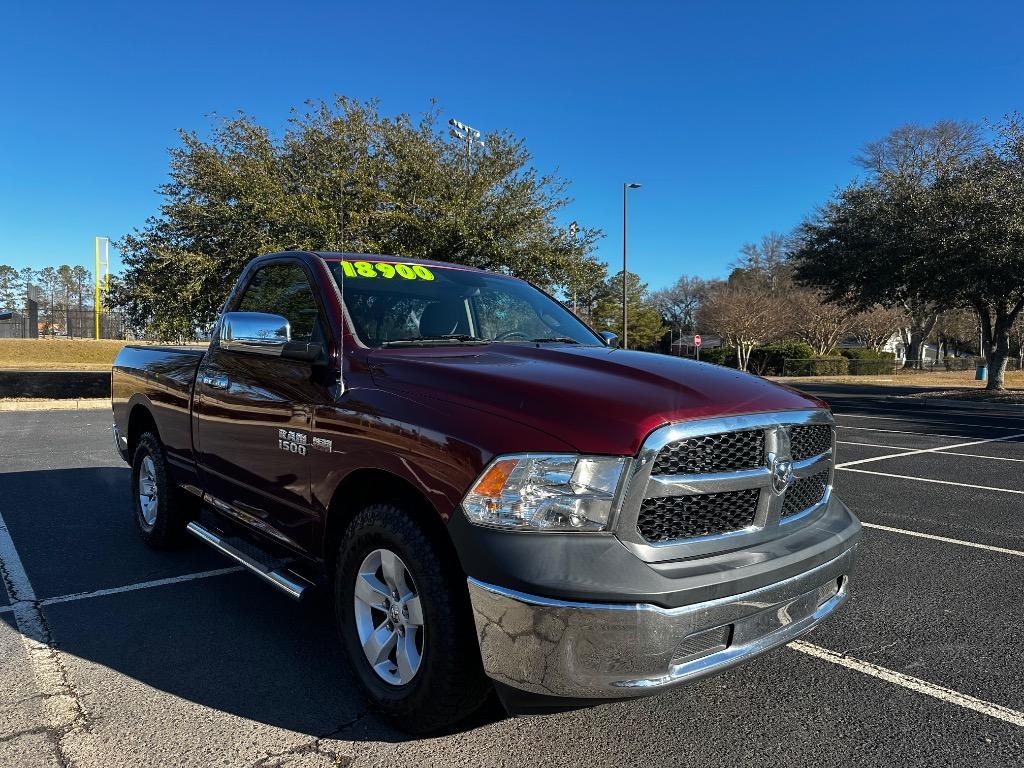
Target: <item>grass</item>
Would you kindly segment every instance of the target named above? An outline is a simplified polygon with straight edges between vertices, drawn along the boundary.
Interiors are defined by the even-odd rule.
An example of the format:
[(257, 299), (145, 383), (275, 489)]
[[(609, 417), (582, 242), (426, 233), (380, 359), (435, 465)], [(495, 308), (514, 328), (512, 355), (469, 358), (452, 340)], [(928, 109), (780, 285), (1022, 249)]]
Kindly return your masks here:
[[(862, 384), (921, 387), (960, 388), (975, 390), (983, 390), (987, 382), (975, 381), (975, 370), (963, 371), (908, 371), (898, 370), (894, 375), (872, 376), (848, 376), (792, 377), (770, 377), (775, 380), (784, 381), (788, 383), (806, 381), (852, 384)], [(1024, 389), (1024, 371), (1007, 371), (1005, 375), (1005, 386), (1010, 389)]]
[(114, 340), (46, 338), (42, 339), (0, 339), (0, 369), (67, 370), (109, 370), (118, 352), (129, 342)]

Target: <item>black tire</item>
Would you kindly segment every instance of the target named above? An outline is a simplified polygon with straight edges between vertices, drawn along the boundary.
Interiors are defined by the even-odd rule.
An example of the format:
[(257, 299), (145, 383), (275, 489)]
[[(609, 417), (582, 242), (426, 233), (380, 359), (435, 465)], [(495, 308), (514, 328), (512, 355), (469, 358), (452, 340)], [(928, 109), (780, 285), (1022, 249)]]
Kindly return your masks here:
[[(133, 457), (131, 490), (135, 523), (146, 545), (154, 549), (167, 549), (180, 544), (183, 539), (187, 523), (194, 517), (198, 502), (170, 481), (165, 452), (157, 436), (151, 432), (144, 432), (138, 439)], [(145, 512), (140, 490), (140, 475), (144, 472), (151, 474), (156, 493), (155, 504)]]
[[(491, 688), (482, 668), (464, 575), (458, 565), (440, 553), (425, 531), (405, 509), (395, 504), (379, 503), (367, 506), (354, 517), (340, 545), (334, 582), (335, 611), (339, 633), (356, 677), (372, 705), (402, 730), (413, 733), (432, 732), (454, 725), (475, 712), (487, 698)], [(418, 670), (408, 683), (400, 684), (386, 682), (374, 669), (363, 650), (356, 623), (355, 594), (356, 579), (365, 558), (381, 548), (398, 555), (415, 585), (422, 607), (422, 648)]]

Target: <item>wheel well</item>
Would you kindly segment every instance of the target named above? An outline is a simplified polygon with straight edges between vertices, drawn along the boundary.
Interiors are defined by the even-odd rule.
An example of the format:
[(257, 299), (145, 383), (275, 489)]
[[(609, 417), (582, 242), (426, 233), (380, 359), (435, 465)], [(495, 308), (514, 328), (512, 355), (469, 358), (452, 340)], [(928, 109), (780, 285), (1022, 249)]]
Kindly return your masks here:
[(333, 578), (340, 541), (353, 517), (362, 509), (371, 503), (386, 502), (401, 504), (414, 512), (433, 542), (445, 556), (455, 558), (456, 554), (442, 520), (423, 493), (405, 479), (388, 471), (376, 469), (360, 469), (349, 474), (335, 490), (328, 509), (323, 554), (328, 577)]
[(139, 438), (143, 433), (148, 431), (152, 432), (159, 438), (159, 433), (154, 419), (151, 413), (147, 407), (141, 404), (137, 404), (132, 409), (129, 417), (127, 434), (129, 462), (131, 461)]

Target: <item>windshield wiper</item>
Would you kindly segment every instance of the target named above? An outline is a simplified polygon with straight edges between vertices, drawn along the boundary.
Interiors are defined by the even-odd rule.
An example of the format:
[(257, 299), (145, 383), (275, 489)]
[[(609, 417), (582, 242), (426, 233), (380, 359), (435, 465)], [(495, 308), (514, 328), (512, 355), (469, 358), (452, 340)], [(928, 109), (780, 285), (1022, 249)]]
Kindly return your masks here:
[(438, 335), (428, 335), (411, 337), (384, 341), (381, 346), (390, 346), (402, 344), (415, 344), (427, 342), (457, 342), (461, 343), (468, 342), (485, 342), (487, 340), (474, 335), (464, 334), (442, 334)]
[(542, 337), (531, 339), (531, 342), (536, 343), (558, 343), (579, 344), (580, 342), (575, 339), (567, 337)]

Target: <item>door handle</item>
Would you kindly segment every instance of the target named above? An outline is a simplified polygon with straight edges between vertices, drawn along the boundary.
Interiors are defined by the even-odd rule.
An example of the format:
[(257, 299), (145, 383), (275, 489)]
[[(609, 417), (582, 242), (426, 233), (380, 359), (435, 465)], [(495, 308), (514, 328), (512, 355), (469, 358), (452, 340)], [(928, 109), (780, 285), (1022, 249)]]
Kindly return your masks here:
[(201, 379), (203, 384), (214, 389), (228, 389), (230, 382), (227, 376), (222, 374), (214, 375), (204, 374)]

